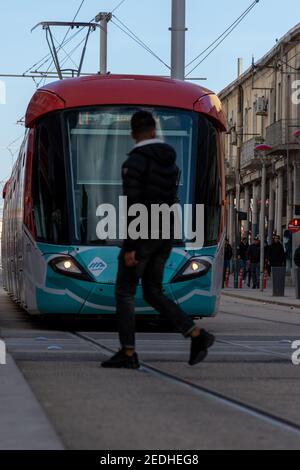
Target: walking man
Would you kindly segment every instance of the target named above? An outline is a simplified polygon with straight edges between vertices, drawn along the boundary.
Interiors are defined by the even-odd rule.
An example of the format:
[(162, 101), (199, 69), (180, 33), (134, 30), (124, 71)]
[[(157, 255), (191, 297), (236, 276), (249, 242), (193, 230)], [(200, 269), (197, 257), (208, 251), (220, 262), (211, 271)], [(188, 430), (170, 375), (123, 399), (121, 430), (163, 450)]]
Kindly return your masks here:
[[(199, 327), (181, 310), (179, 306), (164, 294), (162, 284), (164, 268), (172, 248), (172, 239), (163, 240), (160, 232), (159, 239), (135, 240), (129, 238), (124, 240), (122, 249), (119, 256), (119, 263), (116, 286), (116, 302), (118, 327), (121, 349), (110, 359), (102, 363), (103, 368), (126, 368), (135, 369), (139, 367), (139, 362), (135, 347), (134, 299), (138, 282), (142, 280), (143, 296), (147, 303), (164, 316), (186, 337), (191, 337), (191, 344), (189, 364), (194, 365), (202, 361), (207, 356), (207, 350), (214, 342), (214, 336)], [(150, 213), (151, 204), (162, 204), (173, 205), (177, 200), (177, 190), (179, 175), (179, 171), (176, 165), (176, 154), (173, 148), (156, 138), (156, 123), (151, 113), (144, 111), (138, 111), (133, 116), (131, 122), (132, 136), (136, 143), (122, 167), (123, 193), (127, 198), (128, 208), (134, 204), (144, 204)]]

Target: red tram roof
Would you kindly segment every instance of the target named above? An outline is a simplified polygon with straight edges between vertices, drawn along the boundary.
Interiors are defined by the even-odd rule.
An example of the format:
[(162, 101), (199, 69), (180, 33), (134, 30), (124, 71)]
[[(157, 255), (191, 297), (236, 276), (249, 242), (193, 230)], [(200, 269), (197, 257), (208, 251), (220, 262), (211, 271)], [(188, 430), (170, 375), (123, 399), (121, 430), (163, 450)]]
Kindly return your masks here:
[(222, 129), (226, 130), (226, 121), (222, 110), (220, 101), (214, 93), (205, 88), (187, 82), (154, 76), (120, 75), (97, 75), (86, 77), (82, 77), (56, 81), (36, 91), (29, 104), (25, 120), (26, 127), (32, 127), (37, 119), (45, 114), (56, 110), (86, 106), (107, 105), (141, 105), (173, 107), (197, 111), (208, 115), (216, 121)]

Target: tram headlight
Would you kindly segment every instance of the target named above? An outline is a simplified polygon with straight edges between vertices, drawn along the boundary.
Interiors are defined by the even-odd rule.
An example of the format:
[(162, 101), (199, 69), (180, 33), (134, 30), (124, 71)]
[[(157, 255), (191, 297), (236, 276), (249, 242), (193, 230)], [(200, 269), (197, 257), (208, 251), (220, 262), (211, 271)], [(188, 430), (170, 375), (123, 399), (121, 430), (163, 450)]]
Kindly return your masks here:
[(182, 282), (194, 278), (203, 276), (208, 273), (212, 266), (212, 261), (208, 258), (194, 257), (190, 259), (176, 275), (171, 282)]
[(49, 264), (54, 271), (60, 274), (86, 281), (92, 281), (92, 279), (89, 275), (79, 264), (75, 259), (67, 255), (62, 255), (64, 256), (59, 256), (52, 259)]

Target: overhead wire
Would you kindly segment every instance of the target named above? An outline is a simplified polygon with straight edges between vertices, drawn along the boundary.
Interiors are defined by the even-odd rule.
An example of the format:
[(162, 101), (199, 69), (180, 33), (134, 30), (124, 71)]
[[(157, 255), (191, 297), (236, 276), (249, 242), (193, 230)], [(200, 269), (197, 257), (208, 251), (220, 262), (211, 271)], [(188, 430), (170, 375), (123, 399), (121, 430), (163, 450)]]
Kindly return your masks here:
[[(82, 8), (84, 3), (85, 3), (85, 0), (82, 0), (76, 12), (72, 21), (73, 22), (75, 21)], [(60, 47), (62, 47), (71, 29), (71, 27), (70, 25), (61, 43)]]
[(24, 134), (21, 135), (14, 140), (9, 144), (8, 143), (7, 148), (11, 147), (11, 146), (17, 142), (22, 138), (23, 138)]
[[(24, 133), (23, 133), (11, 142), (5, 147), (2, 148), (6, 150), (9, 152), (12, 160), (11, 164), (13, 168), (14, 163), (14, 159), (15, 155), (19, 152), (19, 146), (17, 146), (15, 150), (12, 150), (14, 144), (18, 142), (18, 141), (24, 137)], [(6, 180), (9, 178), (7, 177), (5, 180)]]
[(69, 59), (75, 66), (76, 68), (77, 66), (77, 65), (74, 60), (73, 60), (71, 56), (71, 52), (67, 52), (64, 48), (52, 33), (53, 39), (54, 39), (56, 43), (60, 45), (60, 49), (65, 53), (67, 59)]
[[(86, 39), (85, 36), (70, 52), (69, 54), (71, 55), (75, 53), (74, 52), (82, 45), (80, 44), (83, 44)], [(68, 57), (65, 57), (61, 63), (61, 67), (62, 66), (68, 61)], [(77, 65), (76, 66), (77, 68)]]
[[(62, 60), (61, 62), (61, 66), (65, 65), (65, 63), (69, 60), (67, 59), (71, 59), (74, 65), (78, 68), (77, 63), (76, 65), (74, 61), (71, 57), (74, 53), (80, 46), (80, 45), (84, 43), (86, 39), (86, 37), (84, 37), (72, 50), (68, 52), (64, 51), (65, 52), (65, 56)], [(38, 87), (40, 87), (42, 82), (44, 82), (45, 83), (48, 77), (46, 76), (49, 72), (52, 64), (50, 64), (50, 68), (49, 66), (45, 73), (45, 77), (42, 77), (39, 83), (38, 82)], [(83, 26), (76, 34), (76, 35), (80, 33), (84, 28)], [(51, 73), (55, 70), (53, 69), (50, 73)], [(73, 39), (75, 35), (71, 38)], [(68, 40), (67, 43), (69, 42)]]
[[(24, 75), (30, 71), (44, 59), (47, 59), (37, 68), (39, 69), (44, 65), (49, 62), (52, 58), (51, 53), (48, 53), (43, 59), (35, 64), (31, 67), (26, 70), (26, 72), (24, 72)], [(84, 28), (85, 27), (81, 27), (70, 37), (63, 43), (63, 46), (65, 46), (75, 38)]]
[[(255, 0), (242, 15), (240, 15), (239, 19), (234, 22), (231, 27), (230, 27), (219, 37), (219, 41), (218, 39), (213, 42), (208, 48), (200, 54), (199, 54), (197, 58), (201, 57), (207, 50), (211, 49), (204, 57), (201, 61), (196, 64), (186, 75), (186, 77), (187, 77), (207, 59), (225, 40), (238, 26), (252, 10), (260, 0)], [(216, 44), (212, 49), (211, 48), (212, 44)], [(194, 62), (196, 60), (194, 59), (190, 64)]]
[(166, 67), (170, 70), (170, 66), (165, 62), (143, 41), (127, 26), (118, 18), (114, 14), (113, 16), (120, 24), (116, 23), (113, 19), (111, 21), (114, 25), (122, 31), (129, 37), (154, 57)]
[(300, 52), (296, 52), (298, 53), (296, 54), (291, 58), (287, 61), (283, 60), (284, 59), (280, 59), (280, 63), (281, 62), (285, 65), (290, 68), (294, 71), (299, 73), (300, 71), (300, 65), (298, 68), (293, 66), (289, 64), (289, 62), (299, 55), (300, 55)]
[[(69, 26), (69, 27), (65, 34), (63, 39), (59, 45), (58, 49), (57, 50), (57, 54), (62, 49), (65, 44), (65, 42), (69, 33), (71, 29), (71, 26)], [(79, 14), (85, 2), (85, 0), (81, 0), (81, 2), (72, 20), (72, 22), (74, 22)], [(44, 83), (46, 82), (46, 78), (42, 78), (38, 84), (37, 88), (40, 87), (40, 86), (44, 79)], [(51, 67), (53, 60), (51, 56), (51, 61), (46, 73), (48, 73)]]
[(257, 2), (258, 1), (254, 1), (235, 21), (220, 35), (208, 46), (199, 54), (192, 60), (187, 64), (186, 64), (185, 68), (187, 68), (199, 58), (203, 55), (227, 33), (248, 11), (254, 7)]
[[(279, 61), (286, 65), (288, 67), (289, 67), (296, 72), (289, 72), (292, 73), (300, 73), (300, 66), (299, 69), (292, 66), (288, 63), (290, 62), (296, 57), (300, 54), (298, 51), (297, 53), (290, 58), (286, 61), (282, 60), (282, 58), (279, 59)], [(272, 71), (266, 76), (263, 78), (266, 80), (268, 80), (274, 73), (279, 71), (278, 67), (277, 69), (275, 63), (272, 67)], [(264, 70), (263, 70), (259, 72), (255, 72), (255, 80), (257, 80), (264, 74)], [(254, 70), (257, 66), (254, 65)]]
[(117, 3), (117, 6), (113, 9), (111, 13), (113, 13), (118, 9), (122, 6), (120, 5), (124, 5), (122, 4), (127, 0), (122, 0), (121, 3), (120, 1), (118, 5)]
[[(84, 30), (84, 26), (80, 28), (72, 36), (68, 38), (63, 45), (65, 46), (71, 42), (74, 38)], [(48, 58), (45, 62), (44, 62), (38, 67), (39, 69), (44, 65), (48, 63), (52, 58), (50, 51), (49, 54), (43, 58), (49, 57)], [(26, 73), (32, 69), (34, 67), (30, 67), (26, 72)], [(89, 22), (91, 23), (93, 20), (93, 19)], [(38, 69), (37, 70), (38, 72)], [(25, 73), (24, 74), (25, 76)]]
[[(39, 68), (46, 64), (47, 63), (52, 59), (51, 54), (52, 53), (48, 53), (37, 62), (35, 63), (30, 67), (23, 73), (24, 75), (30, 71), (35, 67), (36, 67), (40, 64)], [(67, 42), (66, 39), (70, 30), (70, 26), (66, 34), (62, 43), (63, 46), (69, 43), (83, 28), (79, 29)], [(82, 1), (74, 17), (73, 22), (76, 19), (82, 7), (85, 0), (82, 0)], [(92, 22), (94, 18), (91, 18), (93, 19), (89, 22)]]
[[(58, 45), (59, 43), (58, 52), (61, 48), (65, 52), (67, 60), (69, 57), (77, 68), (77, 65), (70, 56), (82, 44), (83, 40), (69, 53), (64, 50), (64, 45), (65, 46), (77, 36), (84, 28), (84, 26), (77, 31), (67, 40), (67, 37), (71, 28), (70, 26), (63, 39), (60, 43), (56, 38), (54, 38)], [(39, 65), (38, 69), (40, 68), (51, 60), (52, 61), (51, 52), (44, 56), (44, 57), (34, 64), (23, 73), (24, 75), (35, 67)], [(85, 1), (86, 0), (82, 0), (76, 12), (72, 21), (73, 22), (75, 21)], [(22, 137), (23, 137), (23, 133), (22, 136), (20, 136), (7, 146), (7, 149), (10, 153), (13, 158), (15, 154), (11, 152), (10, 147)], [(33, 81), (38, 89), (44, 79), (45, 82), (47, 77), (43, 77), (38, 83), (33, 76)], [(51, 63), (46, 72), (47, 75), (51, 67)], [(94, 21), (94, 16), (90, 21), (90, 23)], [(25, 117), (23, 116), (20, 121)]]

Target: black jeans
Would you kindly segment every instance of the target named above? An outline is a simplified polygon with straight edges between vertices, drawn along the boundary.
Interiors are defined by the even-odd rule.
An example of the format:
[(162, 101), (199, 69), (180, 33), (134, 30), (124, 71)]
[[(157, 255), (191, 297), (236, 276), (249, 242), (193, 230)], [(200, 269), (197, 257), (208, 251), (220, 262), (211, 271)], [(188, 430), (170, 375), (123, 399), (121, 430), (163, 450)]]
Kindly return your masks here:
[(252, 276), (253, 284), (253, 288), (258, 288), (260, 284), (260, 263), (250, 263), (250, 271)]
[(195, 327), (194, 323), (180, 308), (176, 303), (165, 296), (163, 290), (162, 283), (165, 264), (170, 255), (171, 247), (170, 241), (166, 240), (144, 240), (138, 252), (138, 258), (139, 262), (136, 267), (126, 267), (124, 260), (124, 251), (122, 248), (119, 258), (119, 265), (116, 286), (116, 295), (117, 317), (120, 342), (122, 347), (135, 347), (135, 327), (134, 300), (136, 289), (140, 279), (142, 279), (142, 283), (143, 295), (146, 302), (171, 322), (175, 328), (181, 332), (184, 336), (188, 336)]

